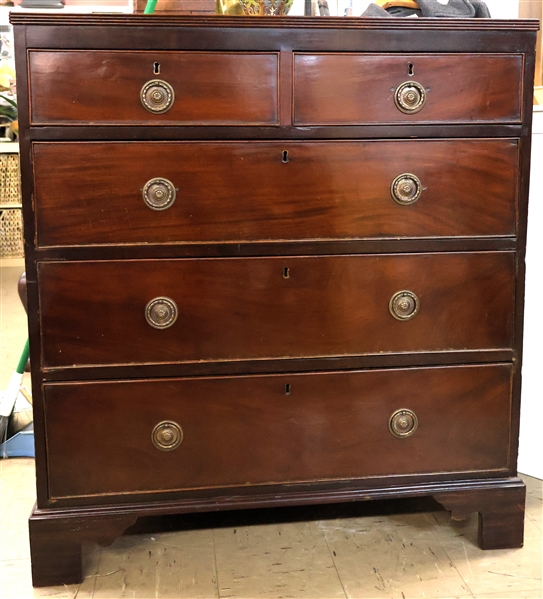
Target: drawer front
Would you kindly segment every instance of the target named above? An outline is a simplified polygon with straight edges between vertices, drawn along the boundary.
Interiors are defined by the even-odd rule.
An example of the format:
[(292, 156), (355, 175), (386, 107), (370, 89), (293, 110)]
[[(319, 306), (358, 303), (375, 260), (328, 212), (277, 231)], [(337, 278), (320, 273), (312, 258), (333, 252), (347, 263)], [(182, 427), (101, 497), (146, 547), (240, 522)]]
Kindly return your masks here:
[(184, 362), (357, 355), (381, 353), (458, 350), (511, 347), (515, 270), (514, 252), (439, 254), (211, 259), (146, 260), (90, 262), (55, 262), (39, 264), (40, 310), (43, 341), (42, 356), (44, 368), (88, 364), (171, 363)]
[[(347, 125), (381, 123), (412, 123), (435, 122), (444, 123), (521, 122), (521, 104), (523, 55), (487, 54), (473, 55), (465, 54), (419, 55), (398, 54), (384, 55), (333, 53), (311, 54), (299, 53), (294, 56), (294, 124), (299, 125)], [(421, 96), (413, 103), (413, 111), (402, 112), (397, 106), (396, 94), (402, 95), (402, 83), (415, 82), (423, 89), (414, 93)], [(402, 100), (409, 108), (411, 99)]]
[[(104, 124), (175, 125), (274, 125), (278, 123), (278, 53), (152, 52), (91, 51), (29, 51), (31, 114), (31, 124), (94, 125)], [(146, 84), (157, 80), (168, 84), (150, 84), (144, 96), (147, 104), (153, 111), (147, 109), (141, 99), (142, 91)], [(164, 108), (168, 97), (174, 101), (166, 112), (153, 112)], [(154, 94), (158, 94), (157, 103), (153, 104)]]
[[(227, 486), (242, 486), (379, 476), (503, 470), (508, 469), (511, 369), (508, 365), (481, 366), (284, 375), (45, 385), (45, 416), (48, 454), (49, 493), (52, 498)], [(396, 437), (390, 431), (389, 426), (411, 435)], [(411, 427), (416, 418), (418, 425), (413, 433)], [(404, 410), (391, 421), (393, 413)]]
[[(311, 142), (197, 143), (34, 143), (35, 189), (39, 246), (54, 246), (127, 243), (224, 242), (408, 237), (514, 236), (518, 181), (518, 140), (465, 140), (435, 141)], [(406, 176), (416, 195), (404, 197), (394, 184)], [(171, 194), (168, 202), (155, 199), (156, 190), (163, 194)]]

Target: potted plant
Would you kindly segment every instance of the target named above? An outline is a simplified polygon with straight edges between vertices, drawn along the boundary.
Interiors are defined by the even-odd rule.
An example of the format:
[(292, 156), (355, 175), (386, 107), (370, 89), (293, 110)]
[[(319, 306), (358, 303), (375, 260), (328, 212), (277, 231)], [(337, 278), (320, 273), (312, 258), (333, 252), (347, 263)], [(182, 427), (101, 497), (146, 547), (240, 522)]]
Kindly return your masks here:
[(3, 93), (0, 93), (0, 127), (5, 127), (7, 131), (6, 137), (15, 138), (18, 133), (18, 124), (17, 117), (18, 119), (17, 103), (13, 100)]
[(0, 128), (6, 128), (9, 138), (14, 138), (18, 132), (18, 115), (16, 95), (15, 70), (12, 64), (12, 58), (10, 50), (10, 45), (6, 39), (2, 38), (0, 42), (1, 55), (0, 60)]

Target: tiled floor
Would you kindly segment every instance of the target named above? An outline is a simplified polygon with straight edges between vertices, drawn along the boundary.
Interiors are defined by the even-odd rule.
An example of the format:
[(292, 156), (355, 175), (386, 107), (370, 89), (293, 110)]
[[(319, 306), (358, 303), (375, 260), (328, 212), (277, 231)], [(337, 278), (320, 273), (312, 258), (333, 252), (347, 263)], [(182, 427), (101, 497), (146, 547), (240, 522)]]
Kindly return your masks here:
[[(359, 503), (349, 505), (253, 511), (191, 516), (143, 523), (139, 530), (155, 526), (164, 532), (135, 534), (121, 537), (108, 549), (92, 545), (85, 548), (85, 581), (80, 585), (32, 590), (26, 520), (34, 501), (33, 460), (29, 459), (0, 460), (0, 479), (1, 487), (0, 598), (38, 597), (117, 598), (131, 597), (208, 598), (288, 598), (329, 599), (333, 598), (488, 597), (515, 599), (543, 597), (542, 574), (542, 547), (543, 481), (523, 476), (528, 488), (525, 547), (517, 550), (480, 551), (475, 543), (477, 519), (474, 514), (466, 522), (449, 524), (448, 515), (435, 504), (420, 501)], [(2, 347), (1, 389), (5, 386), (25, 339), (24, 314), (16, 296), (15, 286), (21, 267), (0, 268)]]
[(178, 531), (121, 536), (110, 548), (86, 547), (85, 558), (86, 580), (80, 585), (32, 590), (26, 520), (34, 502), (33, 459), (12, 459), (0, 461), (1, 493), (0, 598), (5, 599), (33, 597), (122, 598), (127, 597), (150, 598), (287, 598), (327, 599), (332, 598), (490, 597), (514, 599), (542, 597), (542, 481), (523, 476), (528, 486), (525, 547), (517, 550), (480, 551), (475, 544), (477, 521), (475, 515), (463, 523), (449, 524), (446, 511), (412, 512), (421, 507), (414, 503), (376, 502), (355, 505), (210, 515), (182, 518), (176, 524)]

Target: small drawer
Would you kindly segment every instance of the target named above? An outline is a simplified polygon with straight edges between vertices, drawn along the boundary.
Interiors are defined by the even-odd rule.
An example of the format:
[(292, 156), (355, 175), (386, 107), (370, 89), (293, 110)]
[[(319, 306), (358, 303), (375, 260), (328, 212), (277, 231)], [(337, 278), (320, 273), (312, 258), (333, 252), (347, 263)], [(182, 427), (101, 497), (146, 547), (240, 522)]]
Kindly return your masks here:
[(523, 70), (523, 56), (519, 54), (435, 54), (431, 55), (328, 53), (316, 54), (296, 53), (294, 59), (294, 90), (293, 101), (294, 125), (344, 125), (394, 123), (520, 123), (522, 115), (521, 101)]
[(518, 178), (518, 139), (446, 140), (339, 142), (240, 142), (54, 143), (34, 143), (33, 152), (38, 240), (40, 247), (129, 243), (204, 243), (301, 240), (346, 240), (389, 237), (400, 238), (491, 236), (515, 236)]
[(82, 126), (117, 125), (278, 125), (278, 53), (165, 52), (81, 51), (29, 51), (30, 93), (31, 104), (30, 117), (31, 125), (77, 125)]
[[(216, 487), (248, 486), (400, 475), (506, 471), (509, 466), (509, 446), (511, 365), (487, 365), (483, 366), (419, 368), (332, 373), (226, 377), (129, 382), (124, 381), (45, 385), (45, 421), (50, 499), (96, 495), (113, 495), (148, 492), (167, 492)], [(492, 417), (492, 426), (488, 426), (489, 413)]]
[(341, 356), (387, 353), (511, 348), (515, 282), (515, 252), (472, 252), (439, 254), (147, 260), (39, 263), (40, 308), (43, 367), (71, 367), (79, 365), (106, 365)]

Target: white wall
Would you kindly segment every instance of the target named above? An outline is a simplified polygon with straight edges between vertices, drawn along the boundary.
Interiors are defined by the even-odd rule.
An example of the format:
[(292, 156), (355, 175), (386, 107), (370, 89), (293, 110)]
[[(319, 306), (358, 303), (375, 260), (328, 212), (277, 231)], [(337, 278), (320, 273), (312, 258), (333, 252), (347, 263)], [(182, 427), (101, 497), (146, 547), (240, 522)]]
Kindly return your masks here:
[(492, 18), (507, 19), (511, 19), (518, 18), (519, 8), (519, 0), (485, 0), (486, 3), (490, 11)]

